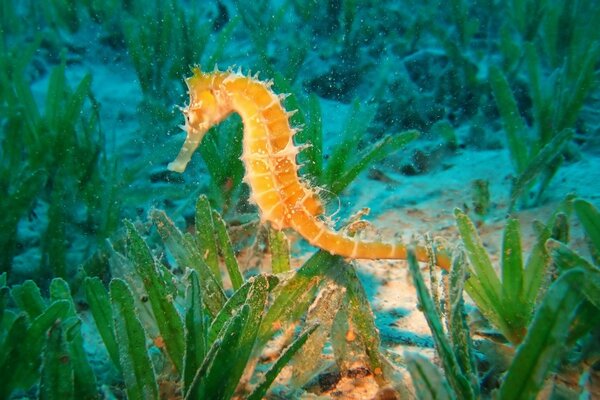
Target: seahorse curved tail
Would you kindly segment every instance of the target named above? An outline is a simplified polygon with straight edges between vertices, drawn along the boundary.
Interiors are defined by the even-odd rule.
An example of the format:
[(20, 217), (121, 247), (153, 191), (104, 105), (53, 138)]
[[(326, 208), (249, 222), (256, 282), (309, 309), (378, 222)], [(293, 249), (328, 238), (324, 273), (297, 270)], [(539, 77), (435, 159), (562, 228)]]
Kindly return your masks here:
[[(303, 210), (294, 210), (291, 214), (291, 227), (313, 245), (337, 255), (354, 259), (407, 259), (407, 245), (400, 243), (389, 243), (374, 241), (366, 241), (344, 235), (343, 233), (332, 230), (323, 222)], [(442, 249), (435, 249), (435, 264), (441, 268), (449, 271), (451, 262), (449, 254)], [(429, 255), (427, 249), (421, 246), (415, 246), (416, 259), (421, 262), (429, 262)]]

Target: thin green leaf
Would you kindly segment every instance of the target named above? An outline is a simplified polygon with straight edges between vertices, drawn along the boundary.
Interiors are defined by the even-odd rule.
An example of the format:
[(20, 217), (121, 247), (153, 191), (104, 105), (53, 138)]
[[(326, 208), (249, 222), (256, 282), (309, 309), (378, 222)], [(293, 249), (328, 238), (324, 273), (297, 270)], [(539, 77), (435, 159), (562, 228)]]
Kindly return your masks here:
[(225, 223), (221, 216), (215, 211), (213, 211), (213, 220), (216, 234), (219, 245), (220, 251), (223, 257), (227, 270), (229, 274), (233, 289), (236, 290), (240, 288), (244, 281), (230, 240)]
[(211, 270), (221, 287), (223, 286), (219, 264), (219, 260), (217, 244), (215, 236), (212, 212), (208, 198), (204, 195), (200, 195), (196, 204), (195, 227), (196, 225), (196, 237), (198, 242), (198, 246), (204, 260)]
[(346, 371), (351, 370), (357, 359), (357, 356), (362, 356), (365, 350), (361, 340), (356, 340), (348, 341), (347, 339), (349, 332), (356, 332), (349, 320), (347, 305), (347, 297), (346, 297), (336, 315), (329, 333), (331, 346), (335, 360), (336, 365), (340, 371)]
[(288, 364), (291, 359), (302, 347), (310, 336), (318, 327), (318, 325), (313, 325), (305, 330), (284, 350), (280, 356), (265, 374), (261, 382), (259, 383), (248, 397), (248, 400), (261, 400), (266, 394), (268, 389), (284, 367)]
[(233, 367), (242, 364), (244, 368), (247, 360), (238, 360), (238, 353), (240, 344), (245, 333), (250, 314), (250, 306), (244, 304), (238, 313), (235, 314), (224, 328), (218, 338), (213, 344), (219, 346), (211, 363), (208, 367), (204, 376), (199, 378), (199, 385), (198, 392), (201, 399), (206, 398), (210, 398), (216, 400), (222, 400), (229, 399), (240, 377), (231, 375), (230, 371)]
[(201, 399), (199, 392), (198, 393), (199, 384), (205, 377), (207, 371), (209, 367), (213, 362), (217, 354), (221, 347), (221, 340), (216, 340), (211, 347), (205, 357), (202, 363), (196, 371), (193, 379), (187, 387), (186, 390), (184, 400), (193, 399)]
[[(236, 362), (232, 365), (226, 361), (224, 362), (229, 365), (228, 378), (224, 383), (225, 389), (225, 393), (228, 399), (233, 394), (240, 380), (252, 353), (262, 318), (264, 314), (265, 307), (269, 290), (269, 282), (266, 276), (260, 275), (255, 278), (255, 283), (250, 289), (245, 305), (249, 307), (249, 314), (247, 322), (244, 327), (242, 334), (238, 343), (236, 355)], [(224, 363), (222, 368), (226, 368)]]
[(7, 399), (12, 392), (18, 386), (19, 382), (14, 379), (17, 371), (17, 367), (23, 367), (25, 360), (25, 356), (29, 354), (29, 349), (24, 347), (22, 343), (23, 338), (26, 337), (27, 327), (27, 316), (22, 312), (13, 322), (10, 326), (3, 339), (0, 356), (0, 376), (2, 376), (4, 384), (0, 385), (0, 398)]
[(440, 136), (443, 139), (450, 149), (454, 149), (455, 150), (458, 146), (458, 141), (457, 137), (456, 132), (453, 126), (449, 121), (444, 119), (438, 121), (432, 125), (430, 131), (435, 134)]
[(244, 304), (251, 287), (254, 283), (254, 279), (250, 278), (245, 284), (232, 295), (214, 318), (210, 326), (208, 333), (208, 344), (210, 347), (219, 336), (223, 328), (240, 307)]
[(518, 300), (521, 294), (523, 277), (523, 268), (520, 232), (520, 225), (518, 219), (509, 218), (506, 224), (503, 237), (502, 256), (502, 284), (504, 296)]
[(520, 114), (517, 104), (506, 78), (501, 70), (495, 66), (490, 67), (490, 81), (495, 99), (502, 119), (505, 132), (507, 136), (507, 140), (515, 170), (520, 174), (524, 171), (528, 163), (527, 150), (524, 138), (527, 126)]
[(512, 210), (516, 202), (528, 187), (539, 175), (542, 171), (546, 169), (555, 158), (559, 156), (573, 135), (573, 129), (565, 129), (553, 137), (551, 141), (542, 148), (528, 163), (513, 183), (511, 190), (509, 210)]
[(87, 301), (98, 331), (107, 349), (109, 355), (115, 367), (120, 371), (119, 356), (119, 352), (114, 330), (112, 310), (109, 296), (107, 291), (99, 278), (95, 277), (87, 277), (84, 282), (84, 288)]
[(243, 130), (241, 122), (236, 117), (234, 120), (228, 121), (212, 129), (205, 135), (199, 148), (199, 151), (203, 158), (211, 176), (212, 189), (216, 192), (219, 201), (228, 204), (232, 192), (241, 184), (244, 171), (243, 164), (239, 158), (242, 152), (242, 142)]
[(565, 272), (577, 268), (581, 268), (591, 272), (597, 271), (598, 269), (578, 254), (563, 243), (553, 239), (549, 239), (546, 243), (546, 247), (551, 256), (554, 263), (560, 272)]
[(347, 291), (346, 295), (347, 301), (347, 310), (348, 316), (357, 335), (363, 346), (369, 361), (369, 366), (379, 384), (383, 383), (383, 377), (384, 361), (379, 349), (380, 345), (380, 339), (379, 332), (375, 323), (375, 318), (371, 306), (364, 288), (360, 281), (355, 269), (352, 265), (346, 262), (341, 258), (336, 258), (336, 262), (332, 263), (330, 268), (339, 270), (340, 278)]
[(8, 302), (10, 294), (10, 289), (7, 287), (0, 284), (0, 326), (2, 326), (3, 320)]
[(546, 270), (550, 260), (545, 244), (546, 240), (550, 237), (549, 229), (545, 228), (539, 231), (537, 241), (530, 253), (524, 272), (523, 291), (523, 296), (524, 314), (531, 315), (541, 287), (544, 281)]
[(203, 306), (200, 285), (197, 271), (191, 270), (188, 278), (189, 282), (186, 291), (185, 301), (186, 303), (185, 328), (185, 341), (186, 341), (184, 362), (183, 381), (184, 393), (190, 393), (191, 398), (198, 398), (198, 393), (192, 389), (192, 385), (196, 371), (200, 368), (208, 350), (207, 325), (207, 317)]
[(428, 359), (416, 353), (405, 353), (406, 364), (414, 384), (416, 394), (418, 399), (427, 400), (449, 400), (454, 398), (446, 380), (438, 368), (431, 363)]
[[(237, 187), (242, 181), (244, 174), (244, 167), (240, 158), (243, 150), (242, 145), (243, 141), (244, 129), (243, 124), (240, 118), (233, 120), (232, 126), (224, 125), (222, 126), (219, 133), (221, 139), (226, 138), (228, 139), (225, 146), (221, 146), (223, 156), (221, 160), (221, 166), (227, 173), (227, 181), (223, 183), (232, 188)], [(223, 132), (224, 128), (232, 132)]]
[[(510, 289), (503, 287), (498, 278), (474, 226), (466, 214), (456, 208), (455, 215), (461, 236), (473, 268), (472, 272), (465, 285), (466, 290), (476, 303), (484, 316), (512, 343), (520, 343), (524, 334), (526, 321), (529, 317), (529, 313), (533, 303), (525, 303), (522, 299), (530, 299), (521, 295), (523, 282), (523, 273), (518, 272), (523, 266), (515, 266), (514, 262), (520, 265), (520, 254), (513, 254), (517, 251), (520, 253), (520, 239), (516, 233), (519, 225), (515, 222), (509, 222), (505, 234), (505, 242), (503, 251), (503, 258), (509, 263), (505, 278)], [(529, 295), (529, 287), (525, 287), (524, 294)], [(515, 295), (509, 290), (518, 291), (515, 298), (511, 296)], [(517, 267), (517, 271), (510, 270)], [(510, 255), (508, 259), (505, 255)]]
[(573, 206), (576, 213), (584, 228), (586, 233), (590, 240), (593, 247), (592, 250), (592, 254), (600, 255), (600, 212), (590, 203), (582, 199), (578, 199), (573, 202)]
[[(251, 289), (257, 282), (256, 277), (251, 277), (246, 283), (232, 295), (212, 321), (208, 333), (208, 345), (210, 346), (218, 337), (223, 327), (226, 323), (236, 311), (240, 307), (244, 304)], [(269, 286), (269, 290), (275, 287), (279, 281), (276, 277), (270, 275), (266, 276)]]
[(469, 259), (473, 268), (473, 273), (468, 282), (472, 280), (476, 281), (481, 287), (485, 296), (490, 304), (495, 305), (499, 308), (502, 290), (500, 281), (493, 267), (488, 255), (474, 226), (466, 214), (457, 208), (454, 212), (457, 225)]
[(579, 305), (576, 311), (577, 318), (574, 319), (569, 331), (568, 337), (566, 341), (566, 347), (568, 348), (576, 344), (578, 340), (600, 325), (600, 313), (598, 307), (588, 301), (582, 301)]
[[(46, 310), (32, 321), (27, 330), (26, 334), (18, 338), (18, 344), (23, 350), (20, 354), (21, 368), (12, 369), (5, 375), (15, 386), (23, 388), (28, 388), (37, 381), (39, 377), (38, 372), (40, 365), (40, 356), (43, 352), (43, 348), (45, 341), (47, 331), (60, 320), (66, 319), (70, 308), (69, 302), (62, 300), (51, 303)], [(11, 356), (12, 361), (17, 359)]]
[(338, 144), (333, 150), (329, 158), (324, 172), (325, 182), (331, 185), (335, 182), (342, 173), (346, 170), (347, 163), (356, 149), (360, 140), (363, 136), (375, 115), (375, 110), (373, 106), (361, 107), (359, 102), (355, 101), (352, 106), (349, 117), (346, 123), (342, 140)]
[(554, 213), (551, 219), (555, 220), (552, 223), (551, 237), (556, 240), (560, 241), (564, 243), (569, 243), (570, 239), (570, 231), (568, 217), (564, 212), (559, 211)]
[(43, 366), (41, 373), (40, 394), (40, 399), (45, 400), (65, 400), (74, 398), (74, 372), (72, 363), (64, 333), (60, 323), (51, 328), (48, 336), (43, 358), (44, 359)]
[(569, 332), (569, 327), (574, 317), (574, 312), (584, 296), (578, 288), (582, 287), (586, 279), (584, 270), (574, 269), (563, 274), (548, 290), (542, 303), (536, 313), (523, 342), (520, 346), (500, 388), (499, 399), (503, 400), (518, 399), (534, 399), (544, 383), (545, 377), (563, 348)]
[(225, 175), (221, 163), (221, 155), (215, 139), (217, 128), (213, 127), (206, 133), (198, 150), (202, 157), (211, 177), (211, 179), (217, 186), (221, 186), (225, 180)]
[(71, 307), (69, 311), (69, 316), (75, 316), (75, 306), (72, 299), (69, 285), (64, 279), (60, 278), (55, 278), (51, 281), (49, 290), (50, 294), (50, 301), (62, 300), (66, 300), (70, 303)]
[(460, 399), (475, 399), (475, 395), (468, 378), (461, 370), (451, 345), (444, 333), (440, 317), (436, 310), (435, 305), (424, 283), (414, 251), (410, 248), (407, 255), (410, 272), (413, 278), (413, 282), (416, 289), (419, 304), (428, 324), (443, 366), (450, 384)]
[(530, 42), (524, 44), (525, 54), (525, 59), (528, 76), (528, 82), (533, 105), (533, 110), (535, 114), (535, 119), (540, 126), (545, 126), (544, 119), (544, 99), (541, 82), (541, 74), (540, 67), (541, 65), (537, 51), (534, 44)]
[(41, 124), (41, 119), (40, 112), (31, 90), (29, 83), (21, 76), (15, 78), (13, 83), (16, 96), (20, 101), (20, 104), (23, 109), (27, 109), (29, 112), (25, 114), (23, 119), (26, 129), (24, 130), (26, 143), (33, 148), (37, 148), (40, 144), (40, 136), (38, 131)]
[[(83, 337), (81, 331), (81, 321), (77, 315), (75, 304), (71, 295), (71, 290), (67, 282), (61, 278), (54, 278), (50, 285), (50, 297), (52, 301), (57, 301), (64, 300), (69, 302), (68, 320), (63, 322), (66, 333), (68, 351), (70, 354), (70, 362), (72, 365), (74, 373), (74, 394), (77, 399), (91, 399), (97, 397), (96, 378), (85, 352)], [(70, 320), (71, 324), (66, 322)]]
[(53, 68), (50, 74), (48, 86), (44, 113), (46, 122), (51, 129), (55, 129), (59, 128), (58, 118), (61, 113), (61, 106), (67, 92), (67, 86), (65, 76), (65, 61), (63, 56), (62, 62), (57, 66)]
[(269, 244), (271, 255), (271, 259), (272, 273), (277, 274), (287, 272), (290, 270), (290, 256), (289, 243), (286, 235), (281, 231), (276, 230), (271, 227), (268, 228), (269, 236)]
[(92, 81), (92, 75), (88, 72), (82, 79), (75, 90), (73, 94), (69, 97), (68, 102), (64, 111), (64, 119), (67, 121), (75, 121), (82, 111), (85, 100), (90, 94), (91, 85)]
[(20, 217), (29, 209), (33, 201), (43, 187), (46, 182), (47, 176), (46, 172), (42, 170), (37, 170), (26, 174), (26, 176), (21, 176), (18, 181), (13, 193), (9, 194), (9, 209)]
[[(576, 78), (572, 81), (570, 90), (565, 90), (565, 94), (567, 98), (564, 109), (562, 111), (562, 119), (558, 121), (559, 129), (573, 126), (588, 94), (594, 86), (595, 70), (600, 54), (600, 45), (597, 41), (580, 53), (586, 55), (581, 59), (577, 61), (577, 65), (574, 69), (577, 74)], [(576, 57), (571, 56), (570, 59), (575, 59)]]
[(334, 193), (339, 194), (363, 171), (369, 166), (374, 163), (381, 160), (390, 154), (404, 147), (419, 136), (419, 132), (415, 130), (409, 130), (396, 135), (391, 135), (387, 136), (367, 149), (359, 156), (359, 160), (355, 162), (352, 166), (343, 171), (330, 182), (330, 190)]
[(453, 257), (449, 280), (449, 292), (447, 298), (447, 317), (448, 329), (454, 352), (461, 370), (470, 382), (472, 390), (477, 398), (479, 395), (479, 381), (477, 371), (477, 366), (474, 354), (472, 341), (464, 307), (463, 292), (465, 281), (466, 260), (463, 251), (459, 251)]
[(301, 150), (301, 154), (303, 165), (307, 175), (316, 182), (322, 183), (323, 171), (323, 146), (322, 123), (322, 117), (320, 105), (318, 97), (313, 94), (309, 97), (306, 108), (307, 114), (303, 121), (297, 121), (297, 125), (304, 125), (304, 128), (296, 134), (297, 140), (307, 146)]
[(97, 385), (97, 381), (84, 346), (84, 338), (82, 332), (82, 321), (77, 317), (72, 317), (65, 322), (66, 336), (68, 343), (68, 350), (70, 354), (74, 373), (74, 380), (75, 398), (84, 400), (87, 399), (96, 399), (98, 395)]
[(509, 218), (506, 224), (503, 236), (502, 255), (502, 296), (505, 301), (505, 308), (510, 314), (506, 317), (510, 317), (515, 322), (519, 319), (522, 309), (523, 276), (524, 272), (523, 266), (520, 233), (520, 225), (518, 219)]
[(539, 204), (545, 191), (556, 174), (564, 162), (564, 158), (561, 154), (553, 159), (549, 160), (545, 168), (541, 171), (539, 175), (537, 187), (535, 193), (534, 204)]
[(258, 338), (259, 347), (266, 343), (277, 329), (276, 327), (281, 325), (297, 317), (306, 311), (309, 305), (311, 304), (315, 294), (315, 289), (324, 278), (330, 264), (334, 261), (334, 257), (327, 252), (319, 251), (312, 256), (300, 269), (295, 272), (293, 276), (279, 285), (275, 294), (276, 296), (263, 319)]
[(584, 282), (582, 290), (587, 300), (592, 304), (600, 311), (600, 270), (596, 270), (594, 271), (586, 271), (587, 273), (585, 282)]
[(320, 290), (319, 295), (308, 311), (306, 318), (307, 325), (319, 324), (319, 327), (306, 343), (302, 352), (296, 355), (293, 360), (292, 385), (298, 387), (304, 386), (313, 376), (318, 366), (321, 362), (321, 354), (329, 336), (334, 319), (337, 313), (340, 308), (345, 294), (342, 288), (334, 282), (328, 281), (324, 288)]
[(31, 319), (38, 317), (46, 308), (46, 301), (42, 298), (40, 290), (36, 283), (31, 280), (26, 280), (22, 285), (14, 285), (11, 290), (11, 294), (16, 303), (19, 308), (27, 313)]
[(150, 215), (155, 224), (162, 239), (182, 268), (188, 267), (197, 271), (203, 288), (203, 300), (211, 315), (216, 315), (225, 303), (227, 299), (221, 285), (218, 280), (204, 261), (195, 244), (190, 242), (166, 215), (163, 211), (153, 210)]
[(468, 279), (465, 283), (465, 290), (473, 300), (477, 306), (477, 307), (484, 316), (492, 325), (496, 327), (502, 332), (511, 332), (508, 326), (497, 311), (497, 308), (486, 295), (485, 291), (478, 280), (474, 279)]
[(127, 393), (128, 399), (158, 399), (158, 387), (153, 368), (146, 346), (146, 337), (142, 326), (135, 312), (134, 307), (133, 295), (126, 282), (120, 279), (112, 279), (110, 286), (110, 292), (116, 337), (119, 348), (120, 362)]
[(157, 325), (171, 360), (178, 371), (183, 371), (184, 339), (184, 332), (183, 323), (180, 316), (175, 307), (173, 296), (165, 289), (165, 284), (159, 274), (155, 262), (148, 247), (131, 222), (125, 221), (128, 235), (127, 235), (130, 246), (131, 257), (134, 262), (136, 270), (143, 282), (150, 302)]

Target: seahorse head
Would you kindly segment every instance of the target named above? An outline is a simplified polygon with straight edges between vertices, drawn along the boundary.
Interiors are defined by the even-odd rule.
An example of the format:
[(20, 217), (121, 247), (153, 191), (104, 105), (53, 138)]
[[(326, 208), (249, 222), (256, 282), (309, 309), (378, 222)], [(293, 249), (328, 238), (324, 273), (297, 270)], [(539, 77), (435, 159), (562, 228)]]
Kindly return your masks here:
[(186, 132), (187, 136), (176, 159), (167, 166), (170, 171), (183, 172), (190, 161), (192, 156), (208, 130), (222, 119), (217, 116), (219, 109), (214, 93), (214, 80), (210, 74), (203, 73), (199, 68), (195, 67), (193, 70), (194, 74), (186, 80), (190, 97), (190, 103), (185, 107), (180, 107), (186, 122), (180, 127)]
[(186, 107), (181, 108), (185, 121), (181, 128), (187, 133), (187, 137), (183, 145), (177, 158), (167, 166), (169, 170), (180, 172), (184, 171), (193, 153), (197, 148), (205, 134), (212, 126), (217, 124), (226, 117), (230, 110), (224, 102), (219, 93), (222, 81), (222, 77), (218, 74), (203, 73), (198, 67), (194, 67), (192, 76), (186, 79), (190, 98), (189, 103)]
[(204, 73), (198, 67), (194, 67), (192, 76), (186, 79), (190, 99), (189, 106), (183, 110), (186, 120), (194, 129), (208, 129), (213, 125), (219, 124), (226, 115), (231, 111), (226, 98), (222, 92), (222, 86), (224, 75), (220, 73)]

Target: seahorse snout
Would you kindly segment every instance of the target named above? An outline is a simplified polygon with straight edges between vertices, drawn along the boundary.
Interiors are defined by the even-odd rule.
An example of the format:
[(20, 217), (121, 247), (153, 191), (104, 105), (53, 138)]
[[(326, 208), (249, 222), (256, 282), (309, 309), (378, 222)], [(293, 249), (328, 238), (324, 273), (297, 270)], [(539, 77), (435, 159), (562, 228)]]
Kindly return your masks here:
[(203, 123), (192, 125), (186, 117), (186, 123), (181, 127), (186, 131), (187, 137), (176, 159), (172, 162), (168, 164), (167, 168), (172, 171), (183, 173), (194, 152), (197, 148), (208, 129), (208, 124)]

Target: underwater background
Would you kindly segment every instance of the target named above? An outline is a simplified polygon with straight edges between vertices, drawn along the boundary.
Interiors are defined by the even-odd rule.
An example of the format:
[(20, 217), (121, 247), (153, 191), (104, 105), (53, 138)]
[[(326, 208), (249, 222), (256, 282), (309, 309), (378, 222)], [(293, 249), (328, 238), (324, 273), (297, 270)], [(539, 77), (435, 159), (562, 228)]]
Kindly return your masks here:
[[(341, 398), (345, 399), (442, 398), (600, 398), (600, 68), (600, 9), (594, 0), (371, 1), (367, 0), (224, 0), (220, 1), (56, 0), (45, 2), (1, 0), (0, 17), (0, 398), (207, 398)], [(317, 249), (291, 230), (279, 232), (261, 222), (244, 177), (242, 160), (243, 121), (235, 114), (208, 132), (184, 175), (167, 170), (185, 140), (181, 110), (189, 101), (185, 81), (195, 65), (204, 71), (233, 71), (273, 85), (290, 114), (303, 184), (317, 188), (325, 205), (324, 220), (347, 235), (367, 240), (398, 241), (446, 250), (453, 255), (452, 269), (444, 271), (409, 260), (347, 260)]]

